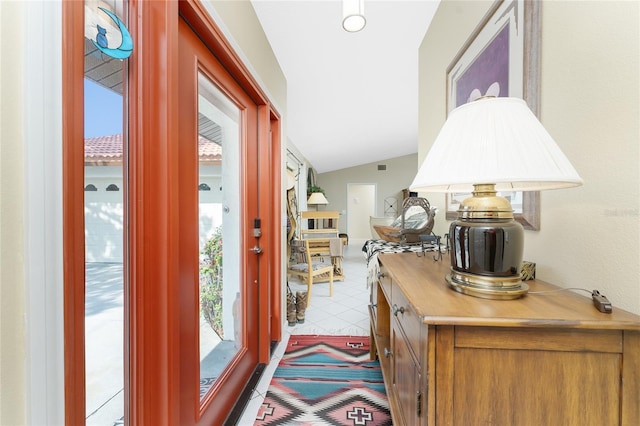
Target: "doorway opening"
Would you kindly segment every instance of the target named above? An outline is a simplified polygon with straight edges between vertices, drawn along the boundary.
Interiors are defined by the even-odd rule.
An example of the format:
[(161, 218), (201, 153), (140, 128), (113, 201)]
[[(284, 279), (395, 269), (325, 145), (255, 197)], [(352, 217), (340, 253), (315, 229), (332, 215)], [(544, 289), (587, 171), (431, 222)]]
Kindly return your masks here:
[(372, 216), (376, 216), (376, 198), (377, 184), (349, 183), (347, 186), (347, 229), (350, 241), (358, 244), (362, 243), (371, 238), (369, 219)]

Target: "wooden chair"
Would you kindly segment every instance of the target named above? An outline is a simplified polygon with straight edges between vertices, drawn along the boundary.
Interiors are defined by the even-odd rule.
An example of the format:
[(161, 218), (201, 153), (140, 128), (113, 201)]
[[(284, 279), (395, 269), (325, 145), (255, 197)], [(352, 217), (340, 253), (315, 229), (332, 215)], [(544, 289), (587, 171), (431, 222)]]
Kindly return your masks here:
[(336, 211), (301, 211), (301, 218), (304, 220), (312, 221), (315, 226), (311, 229), (307, 229), (301, 228), (300, 233), (302, 238), (317, 238), (338, 237), (339, 235), (338, 223), (340, 212)]
[(313, 222), (314, 226), (310, 229), (300, 229), (300, 239), (310, 241), (310, 252), (316, 259), (319, 255), (326, 256), (330, 256), (334, 267), (333, 275), (335, 280), (344, 280), (345, 278), (342, 266), (342, 249), (339, 256), (335, 254), (335, 249), (331, 250), (332, 244), (332, 240), (341, 238), (340, 235), (344, 235), (348, 239), (347, 234), (339, 234), (339, 229), (338, 224), (340, 213), (339, 211), (301, 211), (302, 223)]
[[(300, 277), (307, 285), (307, 303), (310, 304), (313, 283), (324, 282), (328, 280), (329, 284), (330, 298), (333, 294), (333, 277), (334, 265), (330, 262), (324, 262), (322, 258), (312, 256), (309, 240), (293, 240), (291, 248), (293, 257), (300, 260), (288, 266), (288, 273)], [(314, 258), (319, 260), (314, 261)]]

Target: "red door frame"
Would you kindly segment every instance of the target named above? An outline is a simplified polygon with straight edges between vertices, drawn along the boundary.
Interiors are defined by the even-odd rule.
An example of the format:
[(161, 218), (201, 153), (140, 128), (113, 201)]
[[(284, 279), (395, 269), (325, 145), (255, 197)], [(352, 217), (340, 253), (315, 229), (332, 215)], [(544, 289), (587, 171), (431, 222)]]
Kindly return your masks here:
[(272, 341), (280, 341), (282, 337), (282, 328), (281, 243), (282, 239), (281, 210), (282, 197), (281, 190), (281, 142), (280, 115), (220, 29), (211, 19), (201, 2), (194, 0), (179, 0), (179, 13), (189, 24), (193, 30), (214, 55), (258, 106), (258, 133), (259, 155), (260, 159), (269, 158), (266, 168), (262, 162), (259, 172), (259, 209), (262, 220), (263, 231), (260, 245), (265, 248), (265, 255), (260, 258), (260, 334), (261, 340), (259, 362), (269, 363), (269, 346)]
[[(180, 18), (179, 29), (179, 61), (180, 65), (179, 98), (179, 148), (180, 170), (177, 178), (179, 185), (180, 239), (179, 243), (180, 269), (180, 320), (181, 358), (179, 363), (181, 380), (181, 413), (180, 424), (222, 424), (250, 379), (258, 363), (259, 329), (259, 287), (259, 264), (262, 257), (248, 251), (263, 242), (252, 233), (253, 218), (258, 217), (258, 177), (256, 172), (259, 168), (258, 143), (258, 107), (216, 59), (184, 20)], [(241, 266), (238, 284), (243, 305), (242, 335), (247, 337), (228, 367), (223, 370), (205, 398), (202, 410), (199, 392), (199, 372), (200, 358), (198, 342), (199, 326), (199, 257), (198, 252), (199, 218), (198, 207), (199, 203), (198, 116), (199, 73), (204, 75), (238, 106), (240, 114), (240, 180), (240, 223), (244, 225), (239, 231), (239, 262)], [(235, 253), (225, 251), (225, 257)]]
[(180, 415), (179, 324), (179, 286), (179, 260), (178, 256), (179, 218), (175, 208), (178, 204), (178, 153), (175, 141), (178, 137), (178, 53), (177, 49), (178, 3), (171, 1), (158, 1), (130, 0), (129, 5), (130, 27), (134, 42), (134, 51), (129, 60), (129, 104), (130, 124), (128, 161), (129, 201), (128, 243), (130, 266), (128, 272), (129, 284), (128, 337), (125, 345), (129, 358), (129, 368), (125, 373), (125, 390), (125, 407), (128, 401), (129, 425), (159, 424), (179, 424)]
[[(85, 360), (84, 356), (85, 338), (84, 316), (85, 312), (84, 290), (85, 276), (84, 205), (84, 88), (83, 84), (84, 68), (83, 58), (84, 54), (84, 2), (62, 2), (63, 55), (62, 68), (62, 100), (64, 107), (62, 116), (63, 138), (63, 241), (64, 311), (65, 423), (69, 425), (85, 424)], [(77, 58), (74, 62), (65, 58)]]
[[(280, 116), (224, 36), (200, 4), (194, 0), (168, 1), (129, 0), (129, 28), (135, 43), (134, 51), (129, 60), (129, 153), (125, 168), (128, 172), (128, 211), (125, 246), (129, 247), (125, 273), (132, 287), (125, 292), (125, 322), (130, 325), (125, 331), (125, 390), (125, 415), (131, 425), (163, 425), (180, 424), (181, 411), (192, 409), (181, 405), (180, 386), (179, 272), (179, 219), (174, 208), (179, 200), (177, 186), (178, 153), (174, 142), (178, 136), (178, 15), (182, 15), (239, 84), (259, 106), (258, 139), (261, 155), (268, 154), (270, 166), (259, 169), (260, 210), (263, 220), (262, 246), (268, 250), (260, 257), (259, 288), (259, 363), (269, 363), (269, 342), (281, 340), (281, 193), (280, 164)], [(63, 29), (63, 182), (65, 403), (65, 423), (69, 425), (85, 424), (84, 303), (85, 262), (84, 253), (84, 114), (83, 68), (84, 44), (84, 2), (66, 1), (62, 3)], [(224, 412), (231, 407), (215, 407)]]

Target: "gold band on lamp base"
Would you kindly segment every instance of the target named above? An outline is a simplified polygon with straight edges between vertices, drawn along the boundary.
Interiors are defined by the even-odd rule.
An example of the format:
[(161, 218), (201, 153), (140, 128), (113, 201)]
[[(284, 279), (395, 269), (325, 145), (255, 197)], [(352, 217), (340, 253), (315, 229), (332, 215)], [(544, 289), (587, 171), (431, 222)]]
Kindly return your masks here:
[(446, 275), (445, 279), (451, 288), (460, 293), (477, 297), (488, 299), (493, 299), (510, 300), (519, 298), (525, 295), (529, 289), (528, 285), (522, 282), (519, 278), (509, 279), (502, 278), (497, 280), (490, 277), (484, 278), (486, 285), (483, 285), (481, 280), (479, 280), (477, 275), (470, 275), (458, 272), (453, 272), (450, 274)]

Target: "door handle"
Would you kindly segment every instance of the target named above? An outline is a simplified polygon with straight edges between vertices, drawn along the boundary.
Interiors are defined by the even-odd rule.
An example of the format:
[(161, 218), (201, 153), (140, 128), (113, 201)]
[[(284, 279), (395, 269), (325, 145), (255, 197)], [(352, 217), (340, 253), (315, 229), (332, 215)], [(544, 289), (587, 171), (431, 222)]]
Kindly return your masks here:
[(263, 253), (264, 251), (265, 250), (257, 245), (250, 249), (250, 252), (251, 250), (254, 254), (258, 255)]

